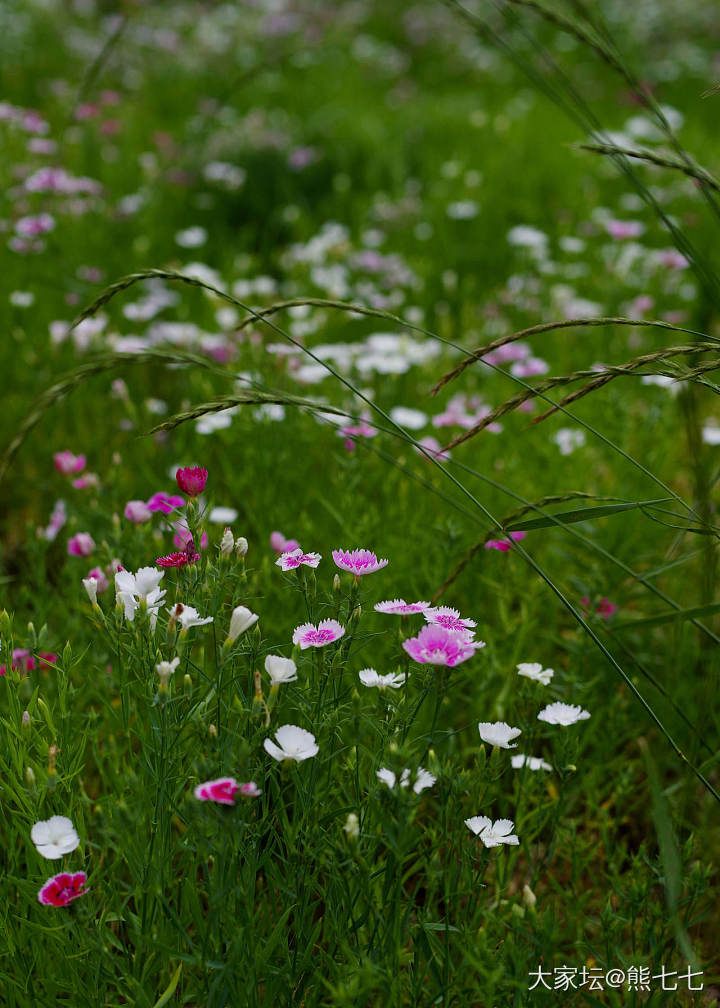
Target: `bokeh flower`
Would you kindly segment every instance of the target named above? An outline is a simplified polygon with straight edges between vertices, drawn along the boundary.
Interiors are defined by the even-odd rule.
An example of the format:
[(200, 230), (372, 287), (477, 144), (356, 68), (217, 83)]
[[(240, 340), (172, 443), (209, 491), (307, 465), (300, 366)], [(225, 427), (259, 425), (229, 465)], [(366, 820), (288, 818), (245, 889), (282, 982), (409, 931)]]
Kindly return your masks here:
[(194, 792), (195, 798), (201, 801), (212, 801), (216, 803), (228, 805), (234, 805), (235, 794), (240, 790), (240, 784), (232, 777), (225, 777), (205, 782), (195, 787)]
[(67, 547), (67, 551), (69, 555), (80, 556), (88, 556), (95, 550), (95, 543), (91, 535), (85, 532), (81, 532), (72, 537), (68, 542)]
[[(409, 785), (411, 777), (411, 771), (407, 768), (402, 771), (399, 780), (394, 772), (386, 768), (381, 768), (376, 775), (382, 781), (391, 789), (398, 784), (402, 789)], [(435, 784), (437, 778), (420, 766), (413, 776), (413, 788), (414, 793), (418, 794)]]
[(420, 601), (413, 603), (406, 603), (404, 599), (396, 599), (383, 601), (375, 604), (374, 609), (378, 612), (386, 614), (401, 615), (408, 615), (425, 612), (430, 606), (430, 602)]
[(545, 686), (549, 685), (554, 675), (554, 670), (550, 669), (544, 669), (540, 663), (519, 663), (517, 666), (517, 671), (519, 675), (540, 683)]

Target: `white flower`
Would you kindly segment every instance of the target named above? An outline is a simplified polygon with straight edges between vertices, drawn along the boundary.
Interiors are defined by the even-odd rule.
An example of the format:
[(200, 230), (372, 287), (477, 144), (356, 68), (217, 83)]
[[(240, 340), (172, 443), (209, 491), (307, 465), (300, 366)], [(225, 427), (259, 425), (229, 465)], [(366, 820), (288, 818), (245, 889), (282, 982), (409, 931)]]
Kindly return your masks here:
[(518, 674), (540, 683), (545, 686), (549, 685), (550, 681), (554, 674), (554, 670), (550, 669), (543, 669), (541, 663), (518, 663), (517, 668)]
[(208, 515), (208, 521), (220, 524), (226, 524), (234, 522), (238, 517), (238, 511), (229, 507), (222, 507), (218, 506), (211, 509)]
[(80, 841), (72, 822), (69, 818), (62, 816), (53, 816), (49, 820), (36, 822), (31, 829), (31, 838), (38, 852), (47, 859), (56, 860), (76, 849)]
[(488, 744), (502, 748), (514, 748), (517, 744), (510, 744), (512, 740), (521, 734), (521, 730), (510, 726), (504, 722), (489, 723), (481, 722), (478, 726), (481, 739)]
[(376, 687), (383, 690), (389, 687), (397, 689), (405, 683), (407, 676), (403, 673), (380, 675), (372, 668), (360, 670), (359, 677), (362, 683), (367, 687)]
[(235, 552), (238, 557), (243, 557), (247, 554), (249, 546), (248, 541), (245, 537), (239, 537), (235, 542)]
[(134, 575), (129, 571), (119, 571), (115, 573), (116, 602), (123, 605), (126, 619), (133, 622), (135, 613), (141, 602), (145, 604), (150, 614), (153, 627), (158, 613), (159, 607), (165, 596), (166, 592), (159, 589), (160, 580), (164, 577), (164, 571), (153, 567), (142, 567)]
[(255, 624), (259, 620), (259, 615), (252, 613), (246, 606), (238, 606), (234, 608), (231, 618), (228, 635), (228, 639), (231, 643), (239, 636)]
[(296, 664), (292, 659), (288, 659), (281, 656), (273, 655), (267, 655), (265, 659), (265, 669), (271, 680), (273, 686), (277, 686), (281, 684), (296, 681), (298, 677)]
[[(394, 772), (386, 768), (382, 768), (376, 772), (377, 777), (391, 788), (395, 787), (397, 782), (401, 788), (407, 787), (410, 781), (410, 770), (406, 769), (402, 771), (399, 782)], [(436, 777), (431, 774), (422, 767), (418, 767), (416, 774), (414, 776), (413, 791), (417, 794), (433, 785), (436, 781)]]
[(513, 821), (505, 819), (498, 820), (493, 823), (488, 817), (476, 816), (465, 820), (465, 823), (472, 832), (477, 835), (486, 847), (494, 847), (502, 844), (519, 845), (519, 837), (512, 833), (514, 825)]
[(583, 709), (578, 705), (571, 705), (560, 702), (556, 702), (546, 706), (538, 715), (539, 720), (552, 724), (566, 726), (571, 725), (581, 720), (589, 719), (590, 713)]
[(186, 630), (192, 627), (205, 625), (213, 621), (213, 617), (201, 618), (197, 610), (190, 606), (185, 605), (181, 603), (177, 603), (174, 607), (170, 607), (168, 611), (173, 619), (177, 620), (180, 624), (182, 630)]
[(720, 445), (720, 427), (714, 423), (703, 426), (702, 431), (702, 441), (707, 444), (712, 445)]
[(586, 441), (586, 437), (584, 431), (580, 429), (568, 428), (560, 428), (555, 434), (552, 439), (559, 449), (561, 454), (565, 456), (571, 454), (575, 449), (584, 445)]
[(98, 580), (94, 577), (89, 577), (81, 581), (93, 606), (97, 604), (97, 592)]
[(349, 839), (357, 839), (360, 834), (360, 828), (359, 819), (356, 813), (349, 813), (343, 829), (347, 834)]
[(319, 751), (314, 735), (308, 731), (295, 725), (284, 725), (277, 729), (275, 735), (278, 745), (269, 738), (264, 739), (264, 747), (268, 754), (278, 761), (287, 760), (303, 761), (316, 755)]
[(548, 771), (552, 771), (552, 766), (542, 759), (537, 757), (529, 756), (522, 754), (518, 754), (511, 757), (511, 764), (514, 769), (519, 769), (526, 767), (532, 771), (543, 770)]
[(180, 657), (178, 655), (170, 661), (162, 661), (154, 666), (162, 685), (166, 686), (170, 678), (177, 668), (180, 662)]

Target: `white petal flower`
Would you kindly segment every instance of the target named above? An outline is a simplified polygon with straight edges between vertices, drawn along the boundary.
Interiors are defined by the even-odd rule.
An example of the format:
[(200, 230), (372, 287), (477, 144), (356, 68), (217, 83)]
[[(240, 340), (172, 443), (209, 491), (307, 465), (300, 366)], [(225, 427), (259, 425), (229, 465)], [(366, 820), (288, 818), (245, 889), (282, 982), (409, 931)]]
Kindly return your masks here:
[(560, 702), (556, 702), (546, 706), (538, 715), (538, 719), (547, 723), (556, 725), (567, 726), (571, 725), (579, 721), (590, 718), (590, 713), (583, 709), (578, 705), (571, 705)]
[(294, 760), (299, 762), (314, 756), (320, 751), (316, 743), (314, 735), (308, 731), (295, 725), (284, 725), (277, 729), (275, 736), (277, 744), (267, 737), (264, 741), (264, 748), (272, 757), (279, 761), (286, 760)]
[(69, 818), (62, 816), (53, 816), (48, 820), (36, 822), (31, 829), (31, 838), (36, 848), (41, 855), (48, 859), (56, 860), (76, 849), (80, 841), (72, 822)]
[(98, 580), (94, 577), (89, 577), (82, 580), (82, 583), (93, 606), (97, 604), (97, 592)]
[[(402, 789), (409, 785), (411, 777), (411, 771), (408, 769), (404, 769), (401, 774), (399, 782), (394, 772), (386, 768), (381, 768), (375, 775), (389, 787), (394, 788), (397, 782)], [(413, 791), (417, 794), (434, 785), (437, 778), (420, 766), (414, 774), (413, 785)]]
[(162, 661), (155, 666), (155, 669), (162, 684), (166, 685), (180, 663), (180, 657), (178, 655), (170, 661)]
[(251, 627), (258, 621), (259, 615), (252, 613), (246, 606), (238, 606), (234, 608), (231, 618), (228, 635), (228, 639), (232, 642)]
[(480, 736), (483, 741), (493, 746), (507, 749), (516, 747), (516, 744), (511, 744), (512, 740), (521, 734), (521, 730), (510, 726), (504, 722), (489, 723), (481, 722), (478, 726)]
[(271, 680), (273, 686), (298, 680), (296, 663), (292, 659), (288, 659), (281, 656), (273, 655), (267, 655), (265, 659), (265, 669)]
[(182, 630), (186, 630), (192, 627), (205, 625), (213, 621), (213, 617), (201, 618), (197, 610), (193, 607), (185, 605), (178, 602), (175, 606), (168, 609), (172, 618), (176, 619), (181, 625)]
[[(164, 576), (165, 571), (154, 567), (143, 567), (138, 570), (134, 576), (135, 584), (135, 592), (141, 599), (146, 598), (151, 593), (158, 589), (160, 582)], [(118, 576), (116, 575), (116, 585)]]
[(403, 673), (380, 675), (372, 668), (360, 670), (359, 677), (362, 683), (367, 687), (376, 687), (381, 690), (388, 688), (392, 688), (396, 689), (400, 687), (405, 683), (407, 676)]
[(543, 669), (541, 663), (518, 663), (517, 670), (519, 675), (540, 683), (545, 686), (549, 685), (551, 680), (554, 675), (554, 670), (550, 669)]
[(465, 823), (472, 832), (476, 834), (486, 847), (495, 847), (502, 844), (519, 845), (519, 837), (512, 833), (514, 826), (513, 821), (505, 819), (498, 820), (492, 823), (489, 817), (477, 816), (466, 820)]
[(520, 754), (511, 756), (511, 764), (514, 769), (519, 769), (526, 767), (532, 771), (543, 770), (548, 771), (552, 771), (552, 766), (541, 758)]

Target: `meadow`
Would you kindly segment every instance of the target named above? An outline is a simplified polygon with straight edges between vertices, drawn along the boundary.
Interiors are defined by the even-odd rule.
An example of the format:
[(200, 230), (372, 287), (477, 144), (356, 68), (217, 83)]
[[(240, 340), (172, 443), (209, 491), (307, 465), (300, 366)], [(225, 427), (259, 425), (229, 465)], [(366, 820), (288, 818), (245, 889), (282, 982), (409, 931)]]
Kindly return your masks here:
[(720, 14), (695, 1), (485, 0), (384, 4), (374, 0), (250, 0), (246, 2), (7, 0), (0, 7), (0, 362), (3, 378), (0, 461), (0, 1005), (15, 1008), (62, 1005), (518, 1008), (537, 1004), (714, 1006), (720, 1000), (718, 683), (720, 638), (716, 506), (720, 470), (719, 225)]

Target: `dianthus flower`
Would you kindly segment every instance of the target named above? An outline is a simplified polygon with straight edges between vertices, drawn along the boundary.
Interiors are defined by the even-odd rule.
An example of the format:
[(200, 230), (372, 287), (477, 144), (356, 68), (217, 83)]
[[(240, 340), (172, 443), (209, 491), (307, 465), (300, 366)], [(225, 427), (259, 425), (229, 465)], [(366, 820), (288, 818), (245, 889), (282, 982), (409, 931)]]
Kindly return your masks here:
[(236, 793), (240, 790), (240, 784), (232, 777), (225, 777), (206, 782), (199, 785), (194, 789), (194, 794), (195, 798), (201, 801), (212, 801), (220, 804), (231, 805), (235, 804), (234, 798)]
[(437, 625), (428, 625), (421, 630), (417, 637), (403, 641), (403, 649), (416, 661), (423, 664), (432, 664), (453, 667), (472, 657), (476, 650), (484, 646), (484, 642), (471, 641), (460, 635)]
[(485, 543), (485, 549), (494, 549), (503, 552), (509, 551), (513, 546), (515, 542), (520, 541), (526, 537), (526, 533), (521, 531), (510, 532), (507, 538), (498, 540), (493, 539), (489, 540)]
[[(399, 780), (394, 772), (386, 768), (382, 768), (377, 771), (376, 776), (390, 788), (394, 789), (397, 783), (402, 788), (409, 786), (411, 773), (409, 769), (404, 769), (401, 774)], [(417, 794), (434, 785), (437, 778), (421, 767), (419, 767), (414, 775), (413, 791)]]
[(322, 621), (316, 626), (308, 622), (297, 627), (293, 634), (293, 643), (300, 646), (302, 651), (310, 647), (321, 647), (334, 642), (344, 635), (345, 629), (338, 621), (331, 619)]
[(549, 724), (564, 726), (568, 726), (574, 724), (579, 721), (587, 719), (591, 716), (589, 712), (583, 709), (578, 705), (570, 705), (559, 701), (548, 705), (537, 715), (538, 719)]
[(75, 899), (87, 892), (85, 884), (87, 877), (84, 872), (73, 873), (61, 873), (49, 879), (43, 886), (38, 894), (38, 901), (43, 904), (58, 907), (66, 906)]
[(517, 835), (513, 834), (514, 824), (511, 820), (503, 819), (492, 822), (488, 817), (476, 816), (465, 820), (465, 823), (472, 832), (477, 835), (486, 847), (495, 847), (502, 844), (519, 845), (519, 839)]
[(424, 617), (428, 623), (442, 626), (446, 629), (462, 633), (476, 626), (476, 622), (472, 619), (460, 617), (459, 611), (450, 607), (441, 606), (428, 608), (424, 613)]
[(340, 569), (350, 572), (356, 577), (375, 572), (387, 566), (389, 561), (385, 559), (378, 559), (376, 554), (366, 549), (345, 550), (338, 549), (332, 551), (333, 560)]
[(95, 548), (95, 543), (92, 537), (89, 533), (81, 532), (72, 537), (68, 542), (67, 549), (69, 555), (80, 556), (87, 556), (91, 554)]
[(285, 725), (278, 728), (275, 734), (278, 745), (269, 738), (265, 739), (263, 745), (268, 754), (278, 761), (286, 760), (303, 761), (316, 755), (319, 751), (314, 734), (300, 727), (293, 725)]
[(375, 604), (374, 609), (378, 612), (385, 614), (391, 614), (403, 616), (413, 614), (425, 612), (430, 606), (430, 602), (420, 601), (413, 603), (408, 603), (403, 599), (397, 599), (383, 601)]
[(189, 564), (196, 563), (200, 558), (200, 554), (184, 552), (175, 552), (161, 557), (156, 558), (156, 563), (159, 567), (167, 569), (187, 566)]
[(79, 473), (85, 468), (86, 458), (84, 455), (76, 455), (67, 449), (63, 451), (55, 453), (53, 457), (54, 465), (57, 471), (65, 475), (71, 475)]
[(313, 568), (317, 568), (322, 557), (319, 553), (303, 553), (302, 548), (298, 548), (288, 552), (283, 552), (280, 557), (276, 560), (276, 565), (281, 567), (282, 571), (287, 571), (296, 569), (303, 565)]
[(282, 532), (275, 531), (270, 534), (270, 547), (279, 555), (284, 553), (293, 551), (300, 548), (300, 544), (295, 539), (286, 539)]
[(208, 471), (200, 466), (178, 468), (176, 474), (176, 478), (179, 489), (188, 496), (193, 498), (198, 496), (204, 491), (208, 476)]
[(511, 741), (521, 734), (521, 730), (510, 726), (504, 722), (487, 723), (483, 722), (478, 724), (479, 733), (482, 740), (487, 743), (495, 747), (504, 748), (516, 748), (517, 744)]
[(44, 858), (56, 860), (76, 849), (80, 842), (79, 837), (70, 818), (56, 815), (47, 820), (35, 822), (31, 830), (31, 839), (37, 850)]
[(379, 675), (375, 669), (369, 668), (359, 671), (359, 677), (362, 683), (367, 687), (376, 687), (381, 690), (388, 688), (398, 689), (405, 683), (407, 676), (403, 673), (392, 673), (384, 675)]
[(169, 495), (163, 492), (157, 492), (149, 498), (146, 504), (149, 511), (154, 512), (159, 511), (166, 515), (172, 513), (173, 510), (185, 506), (185, 499), (177, 495)]

